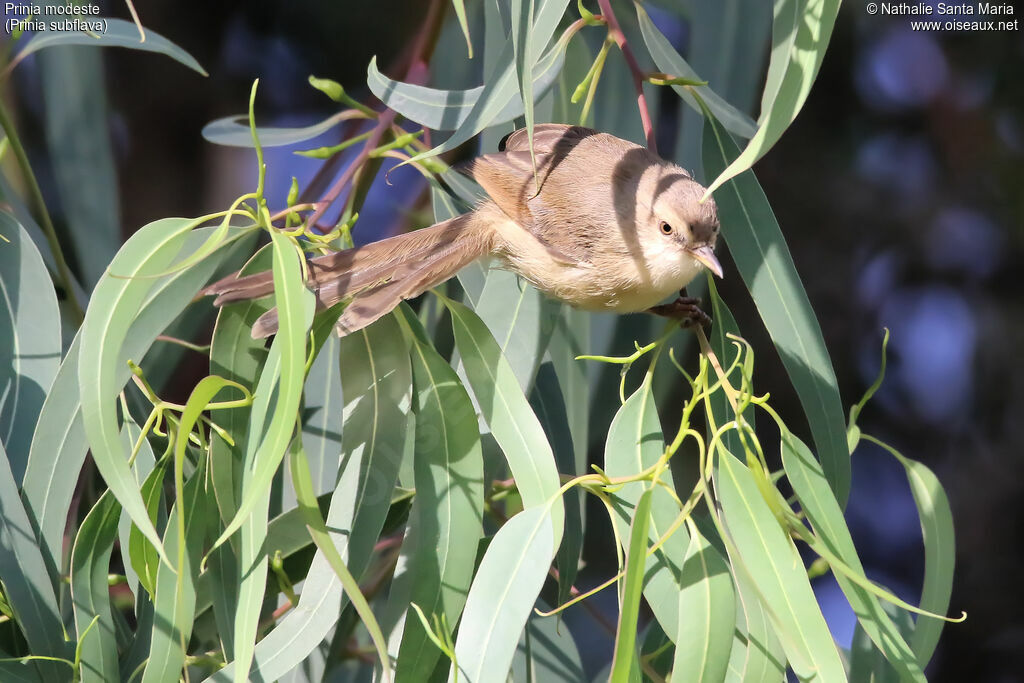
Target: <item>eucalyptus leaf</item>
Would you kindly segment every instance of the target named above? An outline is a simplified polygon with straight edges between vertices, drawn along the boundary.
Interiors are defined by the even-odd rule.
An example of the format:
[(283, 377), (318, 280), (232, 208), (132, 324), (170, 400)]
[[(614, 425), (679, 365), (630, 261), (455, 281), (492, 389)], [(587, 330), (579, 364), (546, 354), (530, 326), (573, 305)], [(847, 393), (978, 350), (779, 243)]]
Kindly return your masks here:
[(551, 507), (550, 516), (554, 525), (555, 548), (560, 544), (564, 518), (563, 502), (558, 494), (561, 486), (551, 447), (536, 416), (533, 412), (497, 342), (477, 315), (460, 303), (445, 299), (444, 303), (451, 313), (457, 346), (462, 357), (472, 390), (485, 420), (504, 453), (525, 507)]
[[(698, 81), (703, 80), (674, 49), (669, 41), (658, 29), (640, 4), (636, 4), (637, 19), (645, 42), (655, 63), (661, 71), (674, 77), (679, 77)], [(713, 90), (710, 86), (696, 86), (705, 103), (726, 129), (744, 138), (751, 138), (757, 130), (755, 122), (748, 116), (735, 108)], [(676, 85), (671, 87), (694, 111), (701, 112), (700, 106), (687, 87)]]
[(163, 219), (142, 228), (125, 244), (111, 263), (109, 273), (96, 286), (81, 332), (80, 355), (87, 360), (78, 366), (78, 378), (81, 389), (81, 412), (89, 447), (101, 475), (128, 515), (166, 560), (162, 543), (146, 512), (139, 490), (139, 484), (127, 464), (127, 455), (120, 440), (115, 398), (124, 385), (119, 381), (121, 353), (133, 321), (156, 283), (154, 276), (165, 271), (181, 251), (192, 224), (184, 219)]
[[(845, 507), (850, 487), (850, 459), (843, 412), (836, 377), (820, 328), (781, 231), (765, 195), (752, 171), (746, 171), (725, 184), (715, 195), (723, 233), (735, 262), (796, 390), (807, 417), (824, 471), (841, 507)], [(728, 134), (712, 116), (706, 121), (703, 154), (706, 172), (709, 177), (715, 175), (735, 157), (739, 150)]]
[[(792, 434), (782, 432), (782, 460), (788, 478), (814, 531), (826, 546), (851, 569), (863, 577), (864, 571), (838, 503), (829, 487), (820, 465), (805, 444)], [(922, 665), (915, 661), (915, 657), (896, 624), (884, 610), (878, 598), (852, 581), (841, 572), (835, 571), (836, 580), (849, 601), (861, 627), (897, 670), (904, 681), (926, 681)]]
[[(609, 429), (605, 450), (604, 471), (611, 477), (635, 476), (656, 464), (665, 451), (664, 439), (651, 388), (652, 376), (648, 374), (638, 389), (629, 397), (616, 414)], [(680, 628), (679, 595), (682, 589), (682, 566), (690, 541), (686, 528), (678, 527), (660, 548), (646, 557), (646, 580), (643, 593), (662, 629), (674, 640)], [(677, 501), (668, 491), (675, 489), (672, 473), (667, 469), (659, 476), (665, 487), (658, 486), (648, 495), (651, 518), (646, 527), (649, 531), (648, 545), (660, 542), (675, 523), (680, 511)], [(628, 538), (630, 527), (634, 524), (640, 499), (646, 489), (644, 481), (626, 483), (609, 498), (616, 514), (614, 521), (621, 539)]]
[(640, 601), (644, 582), (647, 548), (648, 529), (650, 521), (652, 486), (643, 491), (636, 505), (631, 523), (623, 583), (621, 591), (620, 610), (611, 674), (609, 678), (610, 683), (627, 683), (631, 678), (631, 670), (635, 667), (637, 656), (635, 647)]
[(761, 113), (756, 134), (751, 138), (742, 152), (720, 171), (707, 177), (716, 177), (708, 189), (708, 195), (728, 180), (746, 171), (774, 145), (796, 117), (807, 98), (825, 55), (839, 9), (841, 0), (775, 0), (771, 59), (761, 105)]
[(145, 33), (145, 41), (141, 38), (138, 27), (132, 22), (120, 19), (102, 17), (103, 31), (91, 35), (80, 31), (47, 31), (36, 33), (23, 47), (13, 59), (8, 69), (19, 63), (29, 55), (48, 47), (62, 45), (71, 45), (101, 47), (121, 47), (163, 54), (179, 62), (204, 76), (206, 72), (194, 58), (184, 50), (160, 34), (147, 29)]
[[(83, 385), (79, 384), (79, 353), (83, 332), (79, 332), (67, 352), (40, 413), (39, 425), (34, 434), (23, 484), (23, 497), (27, 511), (39, 530), (39, 538), (54, 582), (60, 581), (55, 572), (61, 564), (61, 547), (68, 511), (82, 464), (89, 448), (83, 418), (81, 399)], [(153, 342), (192, 300), (200, 288), (228, 255), (227, 245), (242, 235), (245, 230), (238, 230), (210, 257), (190, 269), (152, 281), (142, 278), (136, 282), (141, 286), (152, 285), (129, 326), (117, 358), (111, 364), (116, 377), (115, 385), (123, 386), (130, 374), (125, 360), (142, 357)], [(175, 226), (185, 225), (185, 219), (169, 219), (148, 225), (136, 235), (141, 242), (158, 239)], [(191, 253), (200, 247), (214, 228), (201, 228), (186, 238), (184, 252)], [(114, 389), (103, 409), (113, 408)], [(97, 358), (89, 357), (88, 364), (95, 367)], [(134, 254), (118, 263), (134, 260)]]
[[(451, 367), (429, 344), (410, 333), (412, 363), (416, 390), (415, 495), (409, 523), (416, 542), (410, 558), (411, 585), (408, 602), (415, 604), (428, 616), (445, 617), (445, 623), (454, 626), (459, 620), (473, 576), (477, 542), (483, 534), (482, 524), (484, 495), (483, 462), (476, 415), (468, 394)], [(397, 666), (397, 682), (427, 680), (436, 666), (440, 652), (430, 640), (415, 614), (410, 613), (406, 618)]]
[[(70, 247), (82, 281), (89, 289), (99, 280), (122, 241), (118, 184), (110, 131), (102, 55), (99, 51), (70, 47), (58, 47), (46, 50), (38, 56), (44, 99), (44, 121), (47, 146), (65, 231), (64, 248)], [(83, 130), (91, 131), (89, 135), (82, 135)]]
[[(19, 496), (18, 489), (2, 445), (0, 445), (0, 576), (4, 589), (4, 595), (33, 654), (67, 658), (71, 653), (67, 642), (55, 592), (48, 579), (49, 574), (33, 530)], [(57, 670), (53, 663), (41, 665), (50, 674)]]
[(735, 593), (728, 565), (716, 548), (693, 527), (691, 531), (690, 543), (679, 580), (681, 588), (678, 598), (679, 629), (673, 641), (677, 644), (672, 669), (674, 678), (682, 680), (695, 680), (720, 683), (725, 680), (733, 638), (735, 619)]
[[(359, 578), (366, 569), (389, 508), (391, 495), (408, 438), (412, 381), (408, 351), (394, 316), (385, 316), (367, 328), (342, 338), (340, 350), (344, 424), (342, 435), (342, 468), (337, 486), (332, 495), (326, 523), (333, 541), (352, 575)], [(291, 671), (318, 647), (338, 621), (347, 601), (340, 582), (322, 553), (317, 553), (306, 576), (298, 605), (291, 611), (256, 645), (250, 677), (262, 676), (264, 680), (275, 680)], [(204, 679), (210, 683), (225, 683), (232, 680), (233, 667), (230, 662), (225, 668)]]
[[(284, 146), (316, 138), (337, 126), (341, 122), (355, 118), (359, 118), (361, 114), (348, 110), (337, 113), (315, 124), (297, 128), (273, 127), (257, 127), (256, 132), (262, 148)], [(202, 136), (210, 142), (227, 146), (253, 148), (254, 144), (247, 114), (220, 118), (207, 124), (202, 128)]]
[[(925, 570), (920, 605), (921, 609), (944, 615), (948, 609), (952, 592), (953, 576), (956, 558), (953, 519), (948, 498), (939, 480), (929, 468), (921, 463), (907, 458), (891, 447), (865, 434), (865, 438), (883, 447), (899, 460), (904, 467), (919, 514), (925, 550)], [(914, 630), (910, 638), (910, 645), (922, 666), (931, 660), (944, 626), (944, 621), (920, 615), (916, 617)]]
[[(392, 80), (379, 71), (374, 57), (368, 65), (367, 82), (369, 89), (390, 108), (425, 127), (440, 130), (457, 130), (467, 122), (484, 95), (489, 94), (485, 85), (463, 90), (445, 90)], [(532, 71), (532, 86), (534, 93), (540, 96), (547, 92), (555, 82), (565, 59), (565, 44), (559, 42), (539, 59)], [(504, 88), (499, 94), (491, 95), (496, 99), (502, 97), (500, 108), (494, 105), (492, 117), (485, 126), (494, 126), (511, 121), (524, 113), (523, 103), (514, 88)]]
[(730, 549), (730, 558), (749, 579), (759, 598), (764, 604), (791, 666), (798, 677), (811, 678), (817, 676), (829, 681), (847, 681), (844, 666), (812, 590), (802, 561), (792, 539), (785, 533), (763, 497), (752, 472), (731, 454), (724, 451), (714, 481), (725, 525), (736, 555)]
[[(490, 73), (477, 100), (449, 138), (429, 151), (419, 153), (409, 161), (413, 162), (454, 149), (487, 127), (495, 124), (497, 117), (505, 111), (508, 101), (516, 95), (516, 73), (513, 47), (510, 40), (498, 59), (495, 71)], [(531, 49), (539, 53), (547, 44), (565, 10), (568, 0), (542, 0), (535, 16), (534, 27), (530, 37)], [(560, 65), (571, 35), (568, 31), (540, 62), (544, 63), (549, 54)]]
[(9, 213), (4, 211), (0, 213), (0, 233), (5, 241), (0, 242), (0, 305), (0, 444), (5, 449), (14, 480), (18, 485), (22, 481), (27, 463), (32, 436), (47, 393), (55, 378), (61, 359), (60, 316), (55, 292), (41, 256), (23, 226)]
[(107, 580), (110, 569), (110, 556), (116, 539), (121, 508), (114, 496), (107, 492), (103, 494), (84, 519), (76, 537), (71, 559), (70, 582), (76, 629), (79, 636), (81, 656), (81, 683), (103, 683), (119, 678), (118, 649), (110, 601), (110, 587)]
[[(204, 494), (205, 467), (201, 466), (187, 482), (182, 493), (183, 507), (173, 506), (162, 543), (169, 555), (179, 561), (177, 570), (171, 569), (165, 561), (158, 564), (154, 602), (154, 621), (151, 633), (149, 655), (141, 683), (177, 683), (181, 677), (186, 655), (185, 646), (190, 639), (194, 623), (195, 603), (195, 583), (206, 533), (207, 498)], [(181, 515), (185, 533), (184, 538), (179, 538), (179, 520)]]
[(448, 678), (449, 683), (459, 680), (481, 681), (503, 679), (512, 664), (520, 636), (543, 584), (555, 548), (550, 506), (539, 506), (524, 510), (505, 523), (490, 542), (469, 591), (455, 646), (458, 673), (452, 668)]

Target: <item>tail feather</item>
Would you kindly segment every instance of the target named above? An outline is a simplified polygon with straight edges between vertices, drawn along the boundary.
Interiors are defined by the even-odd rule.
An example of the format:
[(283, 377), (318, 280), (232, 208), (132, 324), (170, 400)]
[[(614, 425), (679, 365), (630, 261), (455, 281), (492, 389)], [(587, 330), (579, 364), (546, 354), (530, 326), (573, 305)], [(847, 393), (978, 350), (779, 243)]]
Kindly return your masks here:
[(391, 311), (402, 301), (414, 298), (436, 285), (448, 279), (456, 272), (475, 258), (469, 258), (467, 253), (455, 253), (436, 258), (421, 264), (410, 264), (407, 272), (396, 273), (394, 279), (386, 283), (358, 294), (345, 309), (335, 328), (340, 337), (364, 328)]
[[(449, 278), (465, 265), (491, 251), (491, 231), (471, 213), (423, 229), (359, 247), (311, 259), (308, 264), (309, 278), (307, 283), (314, 291), (319, 309), (327, 308), (345, 299), (353, 299), (337, 325), (339, 336), (361, 329), (394, 308), (401, 300), (412, 298)], [(272, 273), (268, 271), (241, 277), (233, 275), (203, 289), (203, 295), (217, 295), (214, 304), (218, 306), (269, 295), (274, 291)], [(272, 309), (258, 319), (251, 332), (254, 338), (266, 337), (278, 331), (277, 309)]]

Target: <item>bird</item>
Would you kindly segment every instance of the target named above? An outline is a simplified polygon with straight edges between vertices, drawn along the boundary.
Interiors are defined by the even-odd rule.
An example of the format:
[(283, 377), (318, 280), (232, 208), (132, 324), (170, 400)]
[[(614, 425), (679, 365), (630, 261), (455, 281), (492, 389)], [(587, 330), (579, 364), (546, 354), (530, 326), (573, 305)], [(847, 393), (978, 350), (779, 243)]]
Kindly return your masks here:
[[(489, 196), (469, 212), (422, 229), (309, 259), (307, 285), (315, 294), (318, 311), (349, 300), (335, 327), (339, 337), (360, 330), (394, 309), (401, 301), (411, 299), (447, 280), (473, 261), (488, 255), (550, 297), (587, 311), (647, 312), (688, 321), (709, 322), (695, 300), (685, 296), (685, 286), (705, 269), (723, 278), (723, 271), (714, 251), (720, 227), (714, 198), (702, 199), (706, 189), (684, 169), (635, 143), (590, 128), (558, 124), (537, 124), (531, 137), (525, 128), (513, 131), (500, 142), (498, 152), (481, 155), (459, 169), (479, 183)], [(215, 306), (267, 296), (274, 291), (271, 271), (242, 276), (233, 274), (205, 288), (201, 294), (215, 296)], [(253, 323), (252, 338), (266, 338), (278, 330), (277, 310), (272, 308)], [(668, 303), (659, 303), (677, 291), (679, 297)]]

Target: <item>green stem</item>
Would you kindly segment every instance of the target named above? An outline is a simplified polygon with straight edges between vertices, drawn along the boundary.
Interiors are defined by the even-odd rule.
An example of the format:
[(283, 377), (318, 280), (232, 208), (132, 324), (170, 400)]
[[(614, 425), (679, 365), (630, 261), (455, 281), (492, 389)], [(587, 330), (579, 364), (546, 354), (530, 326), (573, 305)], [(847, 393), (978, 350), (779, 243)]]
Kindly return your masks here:
[(44, 233), (55, 261), (58, 273), (65, 291), (70, 313), (77, 328), (84, 320), (84, 314), (78, 302), (73, 286), (73, 278), (64, 256), (52, 221), (46, 207), (42, 193), (28, 160), (27, 156), (5, 107), (0, 102), (0, 125), (10, 143), (10, 147), (16, 158), (32, 202), (35, 206)]

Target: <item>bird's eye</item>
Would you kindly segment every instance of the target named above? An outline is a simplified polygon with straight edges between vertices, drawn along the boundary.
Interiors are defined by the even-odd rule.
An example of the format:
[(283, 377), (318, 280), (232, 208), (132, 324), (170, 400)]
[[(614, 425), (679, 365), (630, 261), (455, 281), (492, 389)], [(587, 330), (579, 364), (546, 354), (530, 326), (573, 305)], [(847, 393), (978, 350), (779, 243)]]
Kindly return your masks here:
[(664, 235), (668, 235), (672, 234), (673, 230), (672, 226), (663, 220), (660, 224), (660, 230)]

